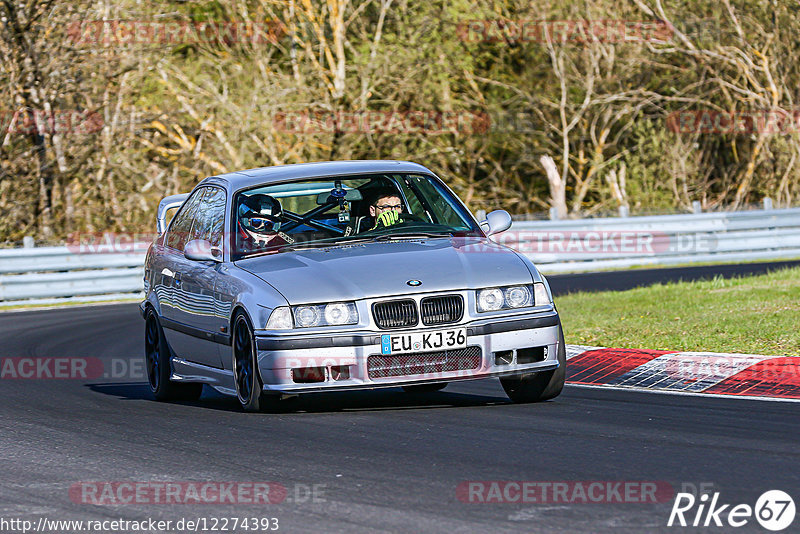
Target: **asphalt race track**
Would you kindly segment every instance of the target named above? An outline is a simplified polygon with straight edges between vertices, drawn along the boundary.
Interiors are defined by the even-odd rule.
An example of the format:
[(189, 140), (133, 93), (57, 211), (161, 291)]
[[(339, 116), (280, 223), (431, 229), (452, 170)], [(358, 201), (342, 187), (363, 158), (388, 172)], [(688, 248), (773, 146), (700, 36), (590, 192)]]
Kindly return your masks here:
[[(143, 351), (143, 324), (135, 303), (0, 314), (0, 358), (98, 358), (107, 374), (93, 379), (0, 379), (0, 518), (169, 520), (232, 517), (278, 517), (281, 532), (611, 532), (700, 531), (704, 529), (666, 527), (675, 492), (704, 484), (725, 503), (754, 505), (761, 492), (778, 488), (796, 496), (800, 487), (800, 420), (797, 403), (699, 397), (568, 387), (558, 399), (538, 405), (511, 405), (495, 379), (451, 385), (440, 393), (409, 395), (398, 389), (305, 396), (278, 413), (244, 414), (236, 401), (207, 389), (198, 403), (166, 404), (153, 401), (141, 374), (133, 371)], [(69, 489), (82, 482), (275, 482), (289, 492), (281, 504), (89, 504)], [(456, 489), (466, 481), (603, 482), (652, 481), (673, 491), (658, 504), (625, 502), (463, 503)], [(753, 519), (737, 532), (764, 532)], [(550, 279), (557, 291), (564, 276)]]

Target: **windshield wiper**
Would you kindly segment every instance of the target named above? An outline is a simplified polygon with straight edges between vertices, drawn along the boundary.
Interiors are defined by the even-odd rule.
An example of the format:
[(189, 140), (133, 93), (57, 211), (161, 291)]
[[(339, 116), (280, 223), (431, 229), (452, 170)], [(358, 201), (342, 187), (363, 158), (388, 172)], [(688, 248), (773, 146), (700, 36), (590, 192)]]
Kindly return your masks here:
[(278, 249), (279, 252), (309, 248), (319, 248), (327, 246), (332, 246), (336, 244), (336, 242), (325, 241), (327, 242), (303, 242), (285, 245)]
[(452, 233), (413, 232), (399, 232), (397, 233), (393, 233), (381, 235), (374, 238), (375, 241), (388, 241), (394, 239), (413, 239), (428, 238), (447, 237), (451, 237)]
[(296, 243), (285, 245), (279, 249), (280, 252), (292, 250), (297, 250), (305, 248), (319, 248), (331, 246), (337, 246), (345, 244), (356, 244), (374, 241), (374, 237), (365, 237), (363, 238), (353, 238), (349, 239), (345, 238), (336, 238), (329, 240), (322, 240)]
[(451, 237), (452, 233), (412, 232), (397, 232), (399, 233), (384, 234), (376, 236), (371, 236), (344, 238), (337, 238), (329, 240), (323, 240), (297, 243), (285, 245), (278, 249), (280, 252), (305, 249), (306, 248), (319, 248), (336, 246), (361, 244), (371, 242), (380, 242), (404, 239), (416, 239), (446, 237)]

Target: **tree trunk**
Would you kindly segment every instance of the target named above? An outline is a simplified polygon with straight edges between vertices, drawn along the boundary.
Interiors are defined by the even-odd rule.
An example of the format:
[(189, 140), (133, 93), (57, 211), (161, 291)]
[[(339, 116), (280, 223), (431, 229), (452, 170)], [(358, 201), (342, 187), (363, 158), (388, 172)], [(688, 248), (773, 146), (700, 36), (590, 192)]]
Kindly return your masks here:
[(555, 208), (558, 219), (563, 219), (567, 217), (567, 209), (565, 193), (565, 184), (559, 173), (556, 164), (550, 155), (544, 155), (539, 159), (546, 172), (550, 189), (550, 197), (551, 207)]

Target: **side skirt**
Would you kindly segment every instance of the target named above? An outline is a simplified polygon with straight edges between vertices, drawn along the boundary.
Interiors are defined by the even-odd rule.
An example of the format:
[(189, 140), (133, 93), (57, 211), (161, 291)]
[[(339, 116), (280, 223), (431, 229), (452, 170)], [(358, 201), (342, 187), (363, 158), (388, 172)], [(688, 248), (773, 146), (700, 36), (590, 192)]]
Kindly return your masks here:
[(210, 367), (197, 363), (188, 361), (181, 358), (172, 357), (172, 371), (171, 380), (178, 382), (197, 382), (208, 384), (221, 393), (228, 395), (236, 395), (233, 373), (231, 370), (218, 369)]

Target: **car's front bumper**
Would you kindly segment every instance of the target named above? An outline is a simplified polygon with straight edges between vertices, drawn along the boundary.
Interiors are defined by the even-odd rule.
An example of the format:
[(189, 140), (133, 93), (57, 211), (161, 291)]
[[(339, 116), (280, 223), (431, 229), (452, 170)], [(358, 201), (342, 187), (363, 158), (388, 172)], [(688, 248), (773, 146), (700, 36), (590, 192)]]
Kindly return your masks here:
[[(435, 353), (424, 352), (393, 356), (382, 356), (381, 351), (381, 335), (388, 332), (340, 332), (336, 335), (274, 336), (257, 334), (258, 364), (265, 391), (288, 392), (302, 392), (374, 388), (499, 377), (551, 370), (558, 367), (559, 319), (557, 312), (551, 311), (511, 317), (476, 320), (465, 324), (418, 329), (414, 331), (434, 331), (464, 327), (467, 331), (467, 349)], [(379, 357), (384, 369), (378, 369), (371, 357)], [(394, 376), (384, 376), (388, 372)]]

